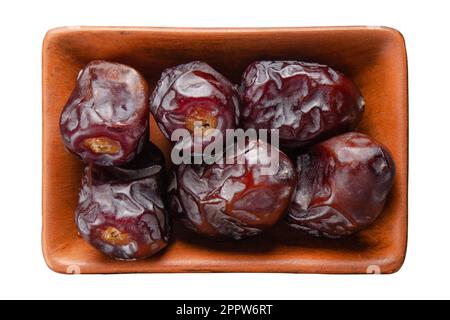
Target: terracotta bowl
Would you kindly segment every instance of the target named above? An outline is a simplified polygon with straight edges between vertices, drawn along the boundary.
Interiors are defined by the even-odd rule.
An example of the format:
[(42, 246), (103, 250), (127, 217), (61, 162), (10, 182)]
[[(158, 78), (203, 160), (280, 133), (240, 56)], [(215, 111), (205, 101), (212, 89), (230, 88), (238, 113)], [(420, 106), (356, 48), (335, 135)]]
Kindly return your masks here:
[[(43, 42), (43, 229), (42, 236), (44, 257), (49, 267), (56, 272), (65, 273), (198, 272), (281, 272), (304, 273), (393, 273), (401, 267), (405, 257), (407, 238), (408, 113), (407, 88), (407, 63), (404, 39), (398, 31), (388, 28), (370, 27), (224, 29), (133, 28), (129, 27), (74, 27), (54, 29), (48, 32)], [(329, 65), (351, 77), (363, 91), (367, 107), (359, 130), (369, 134), (385, 144), (391, 151), (397, 166), (395, 185), (381, 216), (371, 227), (348, 239), (337, 241), (315, 239), (298, 233), (281, 223), (269, 232), (259, 237), (238, 242), (213, 242), (191, 233), (175, 224), (173, 242), (163, 253), (144, 261), (120, 262), (107, 258), (84, 242), (77, 234), (74, 218), (80, 184), (82, 164), (77, 158), (64, 149), (59, 132), (59, 115), (75, 83), (78, 72), (86, 64), (95, 58), (125, 63), (141, 71), (146, 77), (152, 90), (164, 68), (194, 60), (204, 60), (233, 81), (237, 82), (247, 65), (257, 59), (291, 59), (317, 62)], [(151, 118), (151, 138), (168, 156), (169, 145)]]

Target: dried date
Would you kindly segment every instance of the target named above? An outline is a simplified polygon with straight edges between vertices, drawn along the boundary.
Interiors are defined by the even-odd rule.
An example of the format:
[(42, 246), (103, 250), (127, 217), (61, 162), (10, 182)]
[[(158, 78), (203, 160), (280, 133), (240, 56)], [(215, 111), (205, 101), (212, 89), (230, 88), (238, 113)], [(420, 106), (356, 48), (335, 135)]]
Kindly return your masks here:
[[(150, 100), (150, 108), (161, 130), (169, 140), (176, 129), (187, 129), (190, 133), (190, 141), (182, 141), (184, 149), (194, 149), (194, 145), (199, 146), (194, 150), (202, 150), (219, 132), (224, 134), (226, 129), (234, 129), (237, 125), (239, 113), (239, 95), (235, 87), (232, 83), (206, 63), (199, 61), (189, 63), (166, 69), (159, 80)], [(195, 129), (199, 133), (197, 138), (193, 137)]]
[(242, 102), (242, 110), (241, 121), (244, 128), (265, 129), (279, 129), (281, 145), (288, 147), (301, 147), (353, 129), (361, 119), (364, 109), (364, 100), (358, 88), (344, 75), (324, 65), (294, 61), (258, 61), (250, 65), (243, 75), (241, 84)]
[[(259, 234), (276, 224), (284, 215), (291, 200), (296, 185), (296, 176), (293, 164), (287, 156), (276, 148), (272, 148), (270, 156), (268, 152), (270, 145), (261, 141), (250, 141), (245, 147), (240, 149), (236, 154), (228, 156), (224, 163), (217, 163), (210, 165), (180, 165), (173, 171), (172, 179), (169, 186), (170, 202), (170, 208), (174, 215), (182, 220), (187, 227), (202, 235), (214, 238), (224, 238), (239, 239)], [(271, 161), (278, 155), (278, 164), (269, 169)], [(262, 171), (267, 168), (267, 172)]]
[(288, 212), (288, 221), (290, 225), (313, 235), (331, 238), (339, 238), (347, 236), (365, 228), (375, 221), (382, 210), (393, 184), (395, 173), (395, 167), (392, 157), (387, 149), (371, 138), (364, 134), (355, 132), (351, 132), (335, 137), (313, 146), (305, 153), (298, 156), (297, 160), (298, 182), (294, 198)]
[(132, 160), (140, 150), (148, 134), (148, 118), (149, 114), (148, 99), (148, 88), (145, 79), (135, 70), (125, 65), (103, 61), (93, 61), (84, 67), (79, 74), (76, 86), (62, 112), (60, 119), (60, 129), (64, 144), (68, 150), (78, 155), (86, 162), (94, 164), (107, 166), (124, 164)]
[(148, 157), (147, 162), (139, 160), (131, 165), (133, 169), (114, 167), (89, 166), (85, 167), (76, 215), (76, 225), (82, 237), (96, 248), (108, 256), (121, 260), (129, 260), (142, 259), (152, 256), (167, 246), (170, 236), (170, 228), (169, 217), (166, 212), (161, 190), (163, 184), (161, 180), (164, 176), (163, 167), (158, 161)]

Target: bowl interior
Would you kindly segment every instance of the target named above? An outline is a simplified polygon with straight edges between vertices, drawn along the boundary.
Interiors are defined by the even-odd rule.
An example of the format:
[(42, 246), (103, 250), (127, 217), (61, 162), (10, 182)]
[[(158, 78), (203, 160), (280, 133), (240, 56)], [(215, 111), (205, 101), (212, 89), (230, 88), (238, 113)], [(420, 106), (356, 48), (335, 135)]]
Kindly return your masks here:
[[(49, 32), (44, 40), (43, 57), (43, 248), (46, 261), (53, 270), (60, 272), (80, 271), (87, 273), (206, 271), (358, 273), (373, 272), (394, 272), (402, 265), (406, 248), (407, 213), (407, 76), (404, 40), (397, 31), (386, 28), (304, 28), (282, 29), (179, 29), (131, 28), (57, 28)], [(162, 253), (148, 260), (128, 263), (114, 261), (105, 257), (87, 244), (77, 235), (74, 218), (80, 184), (82, 163), (64, 149), (59, 133), (59, 115), (75, 83), (79, 70), (90, 61), (97, 59), (114, 61), (130, 65), (144, 74), (152, 90), (162, 71), (168, 67), (194, 60), (204, 60), (235, 83), (239, 81), (242, 73), (251, 62), (261, 59), (301, 60), (326, 64), (346, 74), (359, 86), (366, 100), (366, 112), (358, 129), (374, 137), (389, 148), (397, 165), (395, 184), (381, 217), (371, 227), (348, 239), (336, 241), (322, 240), (303, 235), (281, 223), (267, 233), (256, 238), (235, 242), (214, 242), (200, 237), (175, 224), (173, 243)], [(158, 145), (169, 159), (170, 145), (162, 135), (153, 119), (151, 119), (151, 140)]]

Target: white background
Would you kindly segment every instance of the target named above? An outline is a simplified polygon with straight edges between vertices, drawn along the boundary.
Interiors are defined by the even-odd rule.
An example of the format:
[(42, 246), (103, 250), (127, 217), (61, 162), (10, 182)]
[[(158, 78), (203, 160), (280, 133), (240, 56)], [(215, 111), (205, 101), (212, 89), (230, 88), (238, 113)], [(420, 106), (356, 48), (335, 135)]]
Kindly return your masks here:
[[(0, 1), (0, 201), (0, 298), (73, 298), (226, 299), (374, 298), (450, 298), (450, 251), (448, 247), (450, 232), (449, 142), (450, 118), (450, 26), (449, 9), (444, 7), (448, 1), (420, 1), (284, 1), (280, 0), (264, 1), (223, 0), (189, 1), (160, 0), (156, 1), (92, 1)], [(273, 274), (172, 274), (93, 276), (65, 276), (54, 273), (47, 268), (42, 257), (40, 238), (41, 216), (41, 44), (46, 31), (51, 28), (65, 25), (122, 25), (207, 27), (361, 25), (384, 25), (399, 29), (406, 38), (409, 62), (410, 114), (409, 246), (406, 262), (398, 274), (387, 276), (340, 276)]]

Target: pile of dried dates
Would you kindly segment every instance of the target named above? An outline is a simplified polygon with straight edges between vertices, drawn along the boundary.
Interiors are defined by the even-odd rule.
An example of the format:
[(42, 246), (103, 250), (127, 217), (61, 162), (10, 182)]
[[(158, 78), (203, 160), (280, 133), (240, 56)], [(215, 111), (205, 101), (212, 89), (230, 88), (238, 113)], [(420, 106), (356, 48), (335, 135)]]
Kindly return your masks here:
[[(196, 61), (166, 69), (150, 95), (146, 79), (138, 71), (126, 65), (103, 61), (92, 61), (79, 72), (76, 86), (61, 113), (60, 130), (65, 147), (85, 162), (75, 220), (80, 235), (93, 246), (108, 256), (122, 260), (144, 259), (158, 253), (169, 244), (171, 236), (171, 221), (176, 218), (197, 234), (215, 239), (241, 239), (261, 234), (281, 221), (303, 233), (333, 239), (349, 236), (369, 226), (380, 214), (393, 185), (395, 166), (389, 151), (381, 144), (365, 134), (353, 131), (362, 118), (365, 105), (361, 92), (349, 78), (328, 66), (297, 61), (256, 61), (244, 71), (240, 85), (235, 85), (205, 62)], [(207, 151), (210, 142), (232, 130), (278, 131), (279, 147), (259, 137), (246, 139), (244, 144), (234, 145), (231, 155), (220, 150), (220, 161), (197, 161), (166, 166), (166, 161), (158, 147), (149, 141), (149, 113), (155, 118), (162, 133), (171, 141), (180, 129), (188, 133), (172, 146), (196, 156)], [(276, 164), (268, 174), (264, 169), (276, 159)]]

